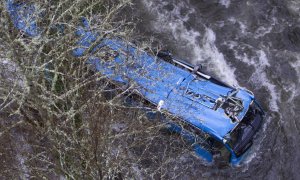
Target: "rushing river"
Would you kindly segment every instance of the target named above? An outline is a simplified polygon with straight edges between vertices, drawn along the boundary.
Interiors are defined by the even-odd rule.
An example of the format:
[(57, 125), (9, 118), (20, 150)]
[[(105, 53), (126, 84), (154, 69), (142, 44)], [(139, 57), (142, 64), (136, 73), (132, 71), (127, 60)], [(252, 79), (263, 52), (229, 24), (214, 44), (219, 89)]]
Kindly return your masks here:
[(300, 50), (300, 1), (283, 0), (255, 0), (251, 1), (241, 0), (184, 0), (143, 0), (136, 2), (135, 11), (141, 21), (138, 26), (138, 31), (149, 37), (153, 36), (159, 39), (177, 56), (195, 64), (201, 63), (204, 67), (204, 71), (232, 84), (247, 88), (253, 91), (267, 113), (267, 117), (255, 139), (250, 155), (245, 164), (238, 168), (233, 168), (229, 166), (220, 166), (216, 164), (208, 166), (201, 162), (186, 166), (187, 162), (178, 161), (174, 168), (183, 168), (185, 172), (177, 178), (190, 178), (197, 179), (201, 177), (216, 178), (246, 178), (269, 179), (299, 179), (300, 159)]
[[(245, 163), (239, 167), (233, 168), (227, 164), (215, 162), (209, 165), (193, 155), (183, 147), (170, 151), (176, 146), (180, 147), (174, 137), (159, 135), (154, 137), (150, 137), (152, 144), (147, 147), (154, 157), (142, 159), (135, 152), (131, 152), (129, 160), (133, 162), (131, 167), (124, 166), (124, 175), (129, 172), (129, 177), (133, 176), (137, 179), (165, 179), (169, 178), (180, 179), (222, 179), (229, 178), (238, 179), (242, 178), (253, 179), (299, 179), (300, 171), (300, 41), (300, 0), (194, 0), (134, 0), (133, 14), (139, 21), (136, 32), (149, 39), (153, 36), (164, 43), (164, 47), (169, 49), (176, 56), (195, 64), (203, 64), (204, 71), (230, 84), (244, 87), (252, 91), (265, 110), (267, 115), (260, 130), (256, 136), (252, 147)], [(13, 160), (15, 156), (17, 166), (23, 174), (23, 178), (28, 178), (28, 168), (24, 162), (29, 158), (25, 156), (25, 152), (31, 153), (31, 147), (27, 144), (25, 131), (19, 130), (12, 133), (10, 145), (14, 151), (10, 152)], [(166, 160), (159, 154), (167, 155), (171, 158)], [(6, 60), (1, 64), (8, 64)]]

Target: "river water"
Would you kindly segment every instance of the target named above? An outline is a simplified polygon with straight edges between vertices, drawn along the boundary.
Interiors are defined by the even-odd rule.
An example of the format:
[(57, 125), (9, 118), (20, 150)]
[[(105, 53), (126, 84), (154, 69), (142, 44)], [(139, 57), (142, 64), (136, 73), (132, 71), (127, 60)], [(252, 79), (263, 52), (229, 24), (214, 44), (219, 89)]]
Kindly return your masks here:
[[(137, 31), (147, 37), (154, 37), (164, 43), (164, 47), (170, 49), (173, 54), (194, 64), (202, 64), (205, 71), (231, 84), (241, 86), (253, 91), (267, 113), (261, 129), (256, 136), (253, 146), (245, 164), (237, 168), (233, 168), (229, 166), (220, 166), (216, 164), (208, 166), (201, 162), (190, 165), (179, 160), (174, 167), (184, 169), (185, 173), (177, 178), (188, 178), (197, 179), (201, 177), (214, 178), (229, 178), (286, 179), (299, 179), (300, 159), (300, 70), (300, 1), (296, 0), (267, 0), (263, 1), (259, 0), (246, 1), (242, 0), (150, 0), (135, 1), (134, 12), (139, 18), (140, 22), (137, 27)], [(167, 172), (175, 169), (166, 169)]]
[[(170, 49), (173, 54), (194, 64), (201, 63), (204, 67), (204, 71), (230, 84), (244, 87), (254, 92), (257, 98), (261, 103), (267, 114), (261, 129), (256, 136), (248, 157), (245, 163), (239, 167), (233, 167), (215, 162), (209, 165), (193, 155), (183, 147), (170, 153), (166, 150), (176, 146), (176, 138), (167, 136), (161, 138), (161, 134), (154, 138), (153, 144), (149, 148), (157, 158), (151, 161), (139, 161), (131, 167), (124, 167), (125, 171), (134, 172), (129, 174), (138, 179), (166, 178), (187, 179), (223, 179), (227, 178), (236, 179), (244, 178), (251, 179), (299, 179), (300, 161), (300, 70), (300, 0), (254, 0), (250, 1), (240, 0), (135, 0), (132, 13), (138, 21), (136, 32), (149, 39), (154, 37), (162, 42), (165, 48)], [(20, 153), (32, 151), (25, 141), (25, 137), (14, 132), (15, 136), (10, 137), (18, 144), (12, 146), (15, 150), (18, 167), (26, 174), (22, 177), (27, 179), (27, 168), (23, 163), (28, 159)], [(159, 153), (169, 154), (172, 159), (159, 159)], [(174, 140), (168, 149), (164, 147), (173, 139)]]

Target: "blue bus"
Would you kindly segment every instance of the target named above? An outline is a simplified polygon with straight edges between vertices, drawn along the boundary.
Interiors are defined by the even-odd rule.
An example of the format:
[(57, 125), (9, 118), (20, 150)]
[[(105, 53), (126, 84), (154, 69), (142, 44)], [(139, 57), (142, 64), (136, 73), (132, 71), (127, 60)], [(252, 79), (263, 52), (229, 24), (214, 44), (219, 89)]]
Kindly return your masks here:
[[(255, 98), (253, 93), (247, 89), (231, 86), (210, 76), (201, 71), (201, 65), (194, 66), (184, 61), (174, 57), (167, 51), (160, 51), (154, 54), (141, 49), (130, 43), (119, 38), (108, 39), (106, 38), (99, 40), (99, 35), (91, 31), (87, 19), (83, 18), (81, 24), (75, 32), (78, 37), (77, 48), (73, 50), (73, 56), (77, 57), (86, 56), (88, 64), (92, 65), (97, 72), (104, 76), (116, 85), (127, 86), (133, 87), (129, 90), (144, 99), (163, 113), (170, 114), (174, 117), (165, 121), (167, 128), (171, 131), (181, 134), (184, 138), (190, 142), (197, 155), (209, 162), (213, 161), (214, 157), (222, 155), (228, 155), (229, 162), (233, 165), (237, 165), (241, 163), (252, 144), (254, 136), (258, 130), (264, 118), (264, 112), (260, 105)], [(34, 37), (43, 36), (37, 24), (37, 18), (34, 14), (35, 10), (34, 4), (14, 2), (13, 0), (6, 0), (6, 6), (15, 27), (29, 37)]]

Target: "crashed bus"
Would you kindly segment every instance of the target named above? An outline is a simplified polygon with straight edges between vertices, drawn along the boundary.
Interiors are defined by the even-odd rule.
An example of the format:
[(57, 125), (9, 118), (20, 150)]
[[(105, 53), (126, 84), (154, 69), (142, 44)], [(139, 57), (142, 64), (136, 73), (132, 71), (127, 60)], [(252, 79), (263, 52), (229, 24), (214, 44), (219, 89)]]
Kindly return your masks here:
[[(87, 64), (93, 66), (96, 71), (117, 85), (134, 87), (130, 90), (157, 108), (158, 111), (171, 114), (175, 118), (166, 120), (164, 122), (170, 131), (181, 134), (184, 138), (190, 142), (196, 154), (208, 162), (212, 162), (215, 156), (219, 156), (225, 150), (229, 156), (228, 161), (233, 165), (237, 165), (242, 162), (253, 142), (253, 138), (262, 123), (264, 116), (264, 112), (260, 105), (255, 98), (252, 92), (246, 89), (232, 86), (220, 81), (201, 71), (201, 65), (192, 65), (184, 61), (174, 57), (168, 51), (160, 51), (154, 54), (138, 48), (133, 44), (119, 38), (107, 39), (105, 38), (98, 42), (99, 35), (91, 30), (86, 19), (82, 17), (82, 21), (75, 32), (78, 39), (77, 44), (77, 48), (73, 50), (73, 56), (78, 57), (84, 56), (87, 57)], [(34, 4), (17, 3), (12, 0), (7, 0), (6, 6), (15, 27), (29, 37), (43, 36), (36, 22), (36, 17), (31, 17), (35, 10)], [(25, 6), (26, 11), (23, 10)]]

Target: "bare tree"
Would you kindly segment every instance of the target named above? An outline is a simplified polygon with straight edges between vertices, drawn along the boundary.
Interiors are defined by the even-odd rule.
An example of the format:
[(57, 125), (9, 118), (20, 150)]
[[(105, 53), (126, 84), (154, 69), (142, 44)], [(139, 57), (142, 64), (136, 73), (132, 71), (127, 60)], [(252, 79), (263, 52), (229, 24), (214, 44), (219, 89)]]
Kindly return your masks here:
[[(34, 15), (40, 28), (40, 35), (36, 37), (29, 37), (15, 28), (3, 2), (0, 6), (0, 104), (0, 161), (0, 178), (27, 179), (32, 178), (39, 179), (43, 178), (54, 179), (62, 177), (69, 179), (119, 179), (131, 177), (172, 178), (182, 175), (191, 166), (186, 166), (177, 170), (167, 171), (174, 168), (177, 155), (187, 153), (180, 148), (187, 145), (181, 142), (179, 138), (173, 138), (172, 142), (169, 136), (161, 136), (160, 127), (164, 125), (159, 122), (150, 122), (146, 120), (144, 102), (129, 91), (134, 87), (123, 87), (116, 85), (104, 76), (96, 72), (85, 63), (89, 55), (77, 58), (70, 54), (77, 45), (78, 38), (75, 34), (81, 18), (86, 17), (91, 25), (91, 30), (100, 34), (92, 47), (99, 43), (103, 37), (111, 38), (119, 37), (129, 41), (135, 24), (123, 18), (123, 9), (131, 6), (131, 0), (48, 0), (26, 2), (35, 4), (36, 11)], [(137, 99), (134, 105), (126, 106), (126, 99)], [(139, 44), (141, 49), (146, 49), (153, 41)], [(149, 104), (148, 110), (155, 112)], [(162, 116), (158, 113), (155, 118)]]
[[(0, 30), (1, 38), (1, 77), (0, 95), (1, 129), (0, 133), (1, 139), (11, 137), (10, 141), (20, 137), (17, 133), (29, 133), (24, 141), (30, 143), (30, 147), (25, 150), (28, 154), (23, 157), (10, 159), (23, 161), (17, 165), (3, 165), (2, 176), (27, 177), (54, 177), (62, 175), (71, 179), (84, 178), (96, 178), (112, 177), (118, 174), (118, 166), (108, 159), (111, 148), (111, 125), (116, 118), (122, 118), (122, 112), (123, 106), (113, 102), (116, 98), (107, 100), (103, 94), (111, 84), (97, 73), (92, 72), (85, 62), (87, 57), (75, 58), (71, 55), (71, 51), (75, 48), (77, 39), (74, 34), (80, 19), (84, 15), (92, 24), (91, 29), (99, 34), (99, 40), (101, 36), (112, 37), (129, 37), (131, 23), (116, 18), (121, 9), (130, 5), (130, 0), (106, 1), (89, 0), (85, 1), (54, 0), (52, 1), (35, 1), (36, 10), (35, 15), (42, 34), (36, 38), (28, 37), (14, 28), (4, 3), (1, 4), (1, 26)], [(12, 150), (17, 149), (13, 144), (11, 148), (7, 147), (3, 148), (3, 160), (7, 155), (8, 149)], [(58, 25), (63, 25), (63, 32), (59, 31)], [(10, 152), (12, 156), (23, 152)], [(4, 142), (6, 145), (11, 142)]]

